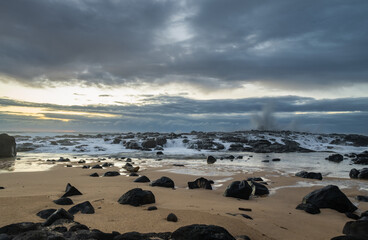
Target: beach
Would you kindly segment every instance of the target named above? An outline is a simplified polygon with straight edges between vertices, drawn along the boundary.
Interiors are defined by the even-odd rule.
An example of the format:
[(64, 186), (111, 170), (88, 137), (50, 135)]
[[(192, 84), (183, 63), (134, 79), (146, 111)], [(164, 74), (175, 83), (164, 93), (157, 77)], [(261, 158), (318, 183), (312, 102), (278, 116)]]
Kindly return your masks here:
[[(91, 228), (107, 232), (117, 231), (121, 233), (136, 231), (141, 233), (156, 232), (172, 232), (182, 226), (193, 224), (211, 224), (223, 227), (233, 236), (247, 235), (251, 239), (328, 239), (341, 235), (345, 223), (350, 220), (343, 214), (331, 209), (322, 209), (320, 214), (312, 215), (300, 210), (295, 209), (306, 194), (321, 187), (320, 183), (326, 180), (335, 181), (335, 178), (326, 178), (322, 181), (302, 178), (303, 182), (311, 184), (306, 186), (299, 186), (301, 178), (270, 171), (266, 172), (238, 173), (229, 178), (218, 176), (206, 177), (212, 180), (220, 180), (221, 184), (213, 190), (199, 189), (188, 189), (187, 182), (202, 176), (175, 173), (169, 170), (173, 168), (186, 168), (173, 166), (159, 167), (151, 167), (138, 171), (139, 175), (145, 175), (152, 181), (163, 176), (171, 178), (175, 183), (175, 189), (151, 186), (147, 183), (137, 183), (132, 181), (136, 178), (123, 175), (112, 177), (89, 177), (92, 173), (97, 172), (100, 176), (107, 171), (120, 171), (119, 167), (110, 167), (103, 169), (82, 169), (83, 164), (73, 164), (73, 167), (66, 167), (67, 163), (54, 165), (48, 171), (28, 172), (10, 172), (0, 174), (0, 184), (6, 188), (0, 191), (0, 226), (21, 222), (43, 222), (44, 220), (35, 215), (40, 211), (51, 207), (56, 209), (63, 207), (67, 210), (72, 206), (63, 206), (57, 205), (52, 201), (61, 197), (64, 193), (67, 183), (71, 184), (84, 194), (70, 197), (75, 204), (89, 200), (95, 210), (95, 214), (75, 214), (74, 220)], [(225, 189), (231, 182), (244, 180), (249, 177), (261, 177), (267, 179), (267, 187), (271, 190), (269, 195), (260, 197), (253, 197), (249, 200), (242, 200), (223, 196)], [(119, 204), (117, 200), (125, 193), (134, 188), (140, 188), (151, 191), (155, 195), (156, 203), (137, 207)], [(368, 203), (355, 201), (355, 197), (367, 193), (357, 188), (350, 188), (341, 189), (352, 202), (358, 204), (358, 208), (364, 211), (368, 208)], [(169, 213), (174, 213), (178, 218), (178, 222), (169, 222), (165, 219)], [(147, 211), (148, 206), (155, 206), (159, 209), (155, 211)], [(249, 212), (240, 211), (239, 208), (251, 208)], [(238, 213), (249, 215), (252, 219), (245, 218)], [(346, 180), (360, 182), (365, 180)]]

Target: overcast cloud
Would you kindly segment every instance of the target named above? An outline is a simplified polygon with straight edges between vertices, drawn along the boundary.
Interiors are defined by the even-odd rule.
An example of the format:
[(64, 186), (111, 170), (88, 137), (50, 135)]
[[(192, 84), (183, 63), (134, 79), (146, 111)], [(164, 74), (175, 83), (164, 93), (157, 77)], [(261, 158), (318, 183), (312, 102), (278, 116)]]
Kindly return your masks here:
[(178, 82), (199, 85), (206, 88), (236, 87), (240, 84), (256, 82), (283, 89), (297, 89), (346, 86), (356, 83), (367, 83), (368, 59), (368, 52), (363, 50), (368, 46), (368, 4), (367, 0), (299, 1), (292, 0), (272, 1), (221, 0), (187, 1), (141, 1), (137, 0), (115, 1), (78, 1), (70, 0), (56, 1), (40, 0), (36, 1), (20, 0), (0, 1), (0, 75), (12, 78), (25, 84), (43, 86), (58, 82), (65, 83), (103, 84), (109, 86), (148, 83), (160, 84)]

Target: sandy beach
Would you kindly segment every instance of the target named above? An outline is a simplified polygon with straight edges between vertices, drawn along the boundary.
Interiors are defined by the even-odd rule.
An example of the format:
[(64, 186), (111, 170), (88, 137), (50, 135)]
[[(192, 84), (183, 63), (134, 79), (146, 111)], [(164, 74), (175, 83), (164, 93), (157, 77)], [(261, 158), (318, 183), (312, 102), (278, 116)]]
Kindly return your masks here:
[[(96, 172), (101, 175), (105, 172), (114, 170), (119, 171), (118, 167), (111, 167), (107, 169), (81, 169), (82, 164), (68, 169), (64, 163), (53, 167), (49, 171), (33, 172), (12, 172), (0, 174), (0, 184), (6, 188), (0, 191), (0, 226), (21, 222), (44, 222), (35, 214), (43, 209), (64, 207), (67, 211), (71, 206), (63, 206), (57, 205), (52, 201), (60, 198), (65, 191), (65, 187), (69, 182), (84, 194), (70, 197), (76, 204), (89, 200), (95, 209), (95, 214), (75, 214), (75, 220), (90, 227), (106, 232), (117, 231), (121, 233), (135, 231), (143, 233), (173, 231), (182, 226), (193, 224), (213, 224), (226, 228), (233, 236), (246, 235), (255, 240), (260, 239), (328, 239), (342, 234), (343, 225), (350, 219), (343, 214), (331, 209), (322, 209), (320, 214), (312, 215), (295, 208), (306, 194), (321, 186), (298, 187), (294, 186), (302, 179), (294, 176), (284, 176), (271, 172), (258, 172), (251, 175), (241, 174), (234, 175), (219, 187), (213, 190), (197, 189), (192, 190), (187, 188), (187, 182), (196, 180), (196, 176), (166, 172), (164, 168), (148, 168), (138, 173), (149, 177), (151, 181), (164, 176), (170, 177), (175, 183), (176, 189), (149, 186), (149, 183), (136, 183), (132, 181), (136, 178), (123, 175), (112, 177), (89, 177), (90, 174)], [(256, 197), (246, 200), (224, 197), (223, 194), (226, 188), (232, 181), (243, 180), (249, 177), (263, 177), (268, 180), (268, 188), (272, 190), (270, 195), (263, 197)], [(156, 203), (137, 207), (122, 205), (117, 202), (120, 196), (129, 190), (136, 187), (152, 191), (156, 199)], [(357, 189), (342, 189), (353, 203), (358, 202), (353, 198), (361, 193)], [(178, 218), (178, 222), (167, 222), (166, 218), (169, 213), (174, 213)], [(368, 207), (368, 203), (359, 202), (358, 209), (365, 211)], [(253, 220), (244, 218), (240, 215), (232, 216), (231, 214), (244, 213), (251, 216)], [(158, 211), (147, 211), (148, 206), (156, 206)], [(249, 212), (241, 211), (237, 208), (251, 208)], [(303, 181), (312, 183), (320, 181), (303, 179)], [(215, 177), (211, 180), (225, 179), (223, 177)]]

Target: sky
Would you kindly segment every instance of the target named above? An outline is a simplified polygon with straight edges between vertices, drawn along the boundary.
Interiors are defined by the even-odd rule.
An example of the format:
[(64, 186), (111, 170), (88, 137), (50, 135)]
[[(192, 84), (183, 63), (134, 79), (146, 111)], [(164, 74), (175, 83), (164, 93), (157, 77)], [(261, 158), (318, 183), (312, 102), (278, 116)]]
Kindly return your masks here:
[(141, 132), (150, 131), (169, 132), (206, 131), (227, 131), (259, 129), (368, 134), (368, 50), (368, 0), (282, 0), (278, 1), (222, 0), (107, 0), (103, 1), (91, 0), (0, 0), (0, 131), (26, 131)]

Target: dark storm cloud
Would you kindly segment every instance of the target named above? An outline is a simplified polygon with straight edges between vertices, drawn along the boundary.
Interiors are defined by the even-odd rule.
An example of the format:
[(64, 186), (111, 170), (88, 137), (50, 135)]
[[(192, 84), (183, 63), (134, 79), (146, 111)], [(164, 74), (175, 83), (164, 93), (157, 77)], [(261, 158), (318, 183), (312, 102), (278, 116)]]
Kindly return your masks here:
[[(368, 18), (366, 14), (368, 10), (368, 2), (364, 0), (306, 1), (285, 0), (279, 1), (214, 0), (196, 1), (74, 1), (70, 0), (58, 1), (37, 0), (0, 1), (0, 73), (14, 78), (26, 84), (37, 84), (43, 86), (57, 82), (68, 83), (80, 82), (85, 84), (112, 85), (151, 83), (185, 82), (208, 88), (235, 87), (242, 83), (259, 82), (281, 88), (318, 88), (322, 86), (331, 87), (367, 82), (368, 70), (368, 53), (364, 50), (368, 43)], [(181, 41), (168, 41), (169, 34), (167, 28), (179, 29), (184, 26), (192, 37)]]
[[(102, 131), (189, 131), (193, 130), (212, 131), (228, 131), (255, 128), (252, 124), (255, 114), (265, 106), (273, 105), (274, 115), (276, 129), (284, 129), (304, 131), (335, 132), (352, 132), (364, 134), (368, 134), (366, 123), (368, 119), (368, 98), (323, 99), (321, 100), (292, 96), (269, 98), (252, 98), (232, 100), (195, 100), (182, 97), (168, 96), (146, 97), (146, 104), (112, 105), (66, 106), (51, 104), (44, 104), (18, 101), (9, 99), (0, 99), (0, 107), (16, 106), (21, 107), (37, 107), (48, 111), (42, 115), (53, 120), (41, 120), (39, 116), (29, 117), (14, 115), (8, 112), (0, 112), (0, 129), (12, 129), (41, 126), (43, 122), (45, 127), (68, 130), (72, 129), (80, 131), (93, 131), (97, 130)], [(77, 112), (107, 114), (112, 114), (111, 118), (100, 115), (72, 115), (73, 111)], [(70, 119), (69, 123), (55, 121), (55, 119), (65, 120)], [(329, 112), (341, 112), (337, 114), (326, 114)], [(67, 114), (59, 113), (64, 111), (71, 111)], [(296, 115), (295, 112), (301, 112), (301, 115)]]

